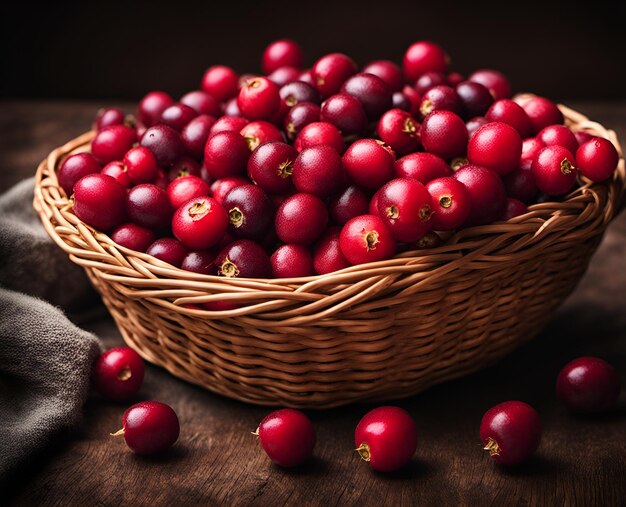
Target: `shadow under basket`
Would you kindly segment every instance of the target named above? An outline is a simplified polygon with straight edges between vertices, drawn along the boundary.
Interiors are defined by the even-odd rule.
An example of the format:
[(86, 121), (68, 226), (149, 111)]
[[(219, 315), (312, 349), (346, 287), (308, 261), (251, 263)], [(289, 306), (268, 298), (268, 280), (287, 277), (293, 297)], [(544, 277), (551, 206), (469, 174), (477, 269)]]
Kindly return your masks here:
[[(88, 150), (94, 132), (87, 133), (55, 150), (37, 168), (34, 205), (48, 234), (88, 275), (115, 320), (126, 342), (147, 360), (188, 381), (225, 396), (257, 404), (319, 409), (361, 401), (388, 400), (407, 397), (438, 383), (459, 377), (494, 363), (522, 343), (536, 336), (581, 278), (608, 225), (623, 206), (626, 173), (621, 150), (614, 132), (561, 105), (568, 127), (610, 139), (620, 152), (620, 162), (611, 180), (597, 184), (579, 178), (580, 185), (560, 202), (546, 202), (530, 206), (528, 213), (505, 222), (461, 230), (438, 248), (405, 253), (391, 260), (355, 266), (331, 274), (297, 279), (237, 279), (195, 274), (175, 268), (155, 258), (118, 246), (106, 235), (84, 224), (73, 213), (71, 204), (60, 187), (55, 172), (60, 162), (69, 154)], [(196, 310), (186, 306), (215, 301), (237, 302), (239, 308), (221, 311)]]

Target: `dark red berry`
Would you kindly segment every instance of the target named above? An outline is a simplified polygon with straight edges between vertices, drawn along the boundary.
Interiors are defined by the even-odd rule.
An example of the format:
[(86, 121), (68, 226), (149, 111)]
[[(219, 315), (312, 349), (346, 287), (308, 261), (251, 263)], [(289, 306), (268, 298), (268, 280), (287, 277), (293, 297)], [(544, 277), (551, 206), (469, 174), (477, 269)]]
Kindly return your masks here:
[(175, 102), (167, 93), (159, 91), (152, 91), (143, 97), (138, 106), (138, 117), (141, 123), (147, 127), (150, 127), (154, 125), (159, 121), (164, 110)]
[(522, 165), (502, 178), (507, 195), (511, 197), (526, 203), (532, 202), (536, 197), (539, 191), (535, 183), (529, 166)]
[(215, 270), (214, 259), (215, 261), (215, 253), (208, 251), (190, 251), (183, 259), (181, 265), (181, 269), (192, 272), (202, 274), (214, 274)]
[(448, 58), (443, 49), (436, 44), (428, 41), (418, 41), (411, 45), (407, 50), (403, 59), (403, 68), (406, 79), (413, 84), (419, 77), (427, 72), (435, 72), (446, 73), (448, 66)]
[(275, 229), (279, 239), (285, 243), (291, 243), (305, 245), (309, 245), (315, 242), (319, 238), (326, 228), (328, 221), (328, 213), (325, 205), (323, 201), (314, 195), (303, 193), (297, 193), (286, 198), (278, 208), (275, 218)]
[(311, 457), (316, 441), (315, 431), (311, 422), (302, 412), (292, 409), (281, 409), (270, 414), (263, 419), (256, 432), (264, 450), (272, 461), (283, 467), (292, 467), (300, 465)]
[(165, 168), (175, 164), (183, 156), (185, 149), (180, 133), (166, 125), (156, 125), (146, 130), (140, 142), (141, 146), (148, 148), (154, 155), (159, 166)]
[(501, 217), (506, 204), (506, 195), (502, 181), (498, 174), (484, 167), (473, 165), (465, 165), (455, 172), (452, 177), (464, 184), (469, 193), (471, 205), (471, 210), (466, 225), (480, 225), (490, 223), (497, 220)]
[(93, 128), (98, 131), (110, 126), (127, 124), (129, 126), (133, 126), (132, 118), (127, 118), (123, 111), (118, 108), (113, 107), (111, 108), (103, 108), (98, 111)]
[(454, 113), (449, 111), (439, 110), (441, 111), (434, 111), (427, 116), (422, 123), (420, 132), (422, 145), (428, 151), (443, 158), (451, 158), (465, 154), (468, 137), (466, 126), (462, 119)]
[(531, 122), (533, 130), (533, 134), (537, 134), (545, 127), (555, 124), (563, 124), (564, 120), (563, 115), (554, 102), (542, 97), (534, 97), (521, 104), (521, 106), (525, 111)]
[(470, 118), (485, 115), (494, 100), (490, 92), (482, 84), (471, 81), (464, 81), (456, 86), (455, 90), (462, 104), (463, 113), (465, 118)]
[(92, 373), (92, 381), (95, 388), (101, 395), (110, 400), (121, 402), (128, 401), (134, 397), (141, 387), (143, 381), (145, 368), (143, 360), (135, 350), (127, 347), (116, 347), (108, 350), (99, 356), (94, 365)]
[(411, 242), (420, 239), (432, 228), (433, 203), (430, 195), (422, 183), (412, 178), (398, 178), (390, 181), (381, 188), (377, 203), (378, 214), (394, 237), (400, 242)]
[(202, 196), (191, 199), (177, 209), (172, 219), (172, 231), (176, 238), (186, 247), (193, 250), (205, 250), (217, 245), (226, 231), (228, 224), (228, 216), (224, 208), (213, 198), (206, 196)]
[(558, 195), (565, 194), (573, 187), (576, 180), (577, 170), (574, 157), (567, 149), (557, 145), (543, 147), (537, 155), (531, 165), (531, 171), (535, 182), (540, 191), (548, 195)]
[(343, 139), (339, 130), (333, 125), (327, 122), (313, 122), (304, 127), (297, 136), (294, 145), (297, 151), (301, 151), (307, 148), (323, 144), (328, 145), (336, 149), (338, 153), (343, 153), (345, 146)]
[(164, 110), (160, 118), (160, 123), (167, 125), (175, 130), (179, 132), (193, 119), (198, 115), (197, 111), (191, 107), (180, 103), (175, 103)]
[(256, 77), (246, 81), (246, 83), (240, 89), (237, 101), (238, 106), (243, 116), (250, 120), (271, 120), (279, 109), (280, 103), (279, 87), (275, 83), (264, 77)]
[(393, 177), (394, 169), (395, 156), (389, 147), (388, 147), (381, 141), (370, 139), (362, 139), (354, 142), (343, 155), (342, 160), (343, 165), (346, 172), (352, 181), (361, 186), (370, 189), (378, 189)]
[(101, 174), (110, 176), (114, 178), (121, 184), (126, 188), (131, 188), (132, 183), (128, 175), (127, 169), (122, 161), (112, 161), (105, 165), (102, 169)]
[(339, 53), (333, 53), (321, 57), (312, 67), (311, 72), (314, 83), (323, 99), (339, 92), (342, 85), (348, 78), (357, 72), (357, 67), (354, 61), (346, 55)]
[[(168, 172), (169, 182), (179, 178), (191, 175), (199, 177), (203, 177), (203, 171), (198, 162), (195, 160), (188, 157), (183, 157), (176, 164), (172, 166)], [(208, 176), (206, 173), (204, 176)]]
[(162, 261), (170, 264), (175, 267), (180, 267), (184, 258), (188, 252), (187, 248), (174, 238), (159, 238), (147, 249), (146, 253)]
[(404, 82), (402, 71), (395, 63), (389, 60), (378, 60), (368, 63), (362, 70), (361, 72), (375, 75), (384, 81), (389, 87), (392, 92), (398, 92), (402, 89)]
[(581, 145), (576, 152), (576, 160), (578, 168), (582, 175), (594, 181), (598, 182), (603, 181), (611, 177), (618, 164), (619, 156), (617, 151), (612, 143), (605, 138), (594, 137)]
[(487, 88), (495, 100), (499, 100), (509, 98), (511, 95), (511, 87), (509, 81), (503, 74), (498, 71), (489, 69), (484, 69), (473, 72), (469, 77), (468, 80), (482, 85)]
[(425, 117), (433, 111), (441, 110), (450, 111), (458, 115), (463, 114), (463, 106), (458, 94), (451, 87), (444, 85), (440, 85), (429, 89), (423, 96), (420, 105), (420, 113), (422, 117)]
[(218, 65), (209, 68), (205, 73), (202, 80), (202, 89), (220, 102), (223, 102), (237, 95), (238, 89), (238, 77), (232, 68), (226, 66)]
[(270, 276), (272, 272), (270, 258), (262, 247), (257, 243), (253, 241), (245, 239), (240, 239), (224, 247), (218, 254), (216, 258), (217, 274), (220, 276), (246, 278), (266, 278)]
[(109, 231), (122, 224), (126, 216), (125, 208), (126, 190), (116, 179), (108, 175), (95, 173), (87, 175), (80, 179), (74, 186), (74, 195), (73, 210), (77, 217), (87, 224), (101, 231)]
[(137, 454), (146, 455), (158, 454), (170, 448), (177, 440), (180, 432), (179, 421), (173, 409), (167, 405), (156, 401), (144, 401), (130, 407), (124, 412), (122, 420), (123, 429), (117, 432), (113, 436), (123, 435), (127, 445)]
[(163, 229), (169, 225), (172, 215), (172, 209), (166, 192), (162, 189), (153, 184), (146, 183), (138, 185), (129, 190), (126, 199), (126, 208), (128, 216), (134, 223), (153, 230), (159, 230)]
[(482, 166), (492, 170), (501, 175), (508, 174), (518, 167), (522, 150), (522, 141), (517, 131), (509, 125), (499, 122), (495, 122), (486, 124), (479, 128), (469, 140), (467, 151), (469, 161), (473, 164)]
[(228, 131), (224, 131), (210, 136), (207, 141), (204, 152), (205, 156), (204, 165), (212, 179), (220, 179), (225, 177), (238, 176), (245, 174), (250, 153), (246, 140), (243, 136), (236, 132)]
[(123, 161), (129, 178), (133, 184), (146, 183), (154, 181), (158, 173), (158, 168), (156, 159), (150, 150), (142, 146), (138, 146), (129, 150), (124, 157)]
[(341, 251), (340, 244), (340, 228), (331, 228), (325, 233), (317, 244), (313, 256), (314, 271), (318, 274), (325, 274), (337, 271), (349, 267), (350, 264)]
[(289, 66), (284, 66), (278, 68), (268, 75), (268, 79), (272, 81), (280, 87), (284, 86), (297, 81), (300, 74), (299, 69)]
[(259, 146), (265, 143), (270, 142), (283, 141), (284, 139), (282, 134), (278, 128), (271, 123), (264, 121), (254, 121), (245, 125), (239, 132), (241, 136), (243, 136), (247, 143), (250, 152), (254, 151)]
[(127, 152), (137, 140), (135, 130), (124, 125), (113, 125), (98, 132), (92, 141), (91, 148), (92, 153), (99, 163), (105, 164), (114, 160), (121, 160)]
[(576, 138), (579, 146), (592, 139), (596, 137), (591, 134), (587, 132), (583, 131), (578, 131), (573, 133)]
[(357, 216), (367, 214), (369, 209), (369, 199), (366, 193), (354, 185), (351, 185), (330, 200), (329, 207), (330, 214), (334, 222), (340, 225), (344, 225), (349, 220)]
[(522, 152), (520, 158), (520, 167), (525, 169), (529, 169), (533, 161), (541, 150), (545, 145), (542, 141), (537, 138), (525, 138), (522, 143)]
[(272, 223), (273, 219), (273, 207), (272, 203), (266, 194), (259, 186), (251, 184), (245, 184), (233, 188), (225, 197), (222, 204), (228, 215), (229, 223), (229, 232), (237, 237), (253, 239), (261, 239), (265, 234)]
[(575, 154), (578, 148), (578, 143), (574, 135), (570, 129), (563, 125), (552, 125), (542, 129), (537, 135), (536, 138), (546, 146), (557, 145), (564, 147), (573, 154)]
[(395, 92), (392, 96), (392, 107), (404, 110), (408, 112), (412, 111), (412, 104), (406, 95), (402, 92)]
[(241, 117), (242, 115), (237, 103), (237, 98), (235, 97), (228, 100), (224, 105), (223, 112), (225, 116), (234, 116)]
[(414, 117), (420, 115), (419, 109), (421, 104), (421, 96), (415, 89), (408, 85), (406, 85), (402, 91), (403, 95), (408, 99), (410, 103), (410, 107), (408, 110)]
[(346, 93), (339, 93), (327, 98), (322, 104), (319, 118), (321, 121), (331, 123), (336, 127), (345, 135), (359, 134), (367, 128), (368, 120), (365, 111), (360, 101), (355, 97)]
[(220, 132), (227, 131), (240, 132), (243, 127), (249, 123), (247, 119), (239, 116), (223, 116), (215, 121), (211, 128), (209, 132), (209, 137)]
[(386, 111), (391, 107), (392, 101), (392, 92), (388, 85), (380, 78), (372, 74), (360, 73), (351, 77), (345, 81), (341, 88), (341, 92), (354, 96), (360, 101), (367, 116), (371, 120), (376, 120)]
[(353, 265), (379, 261), (389, 259), (395, 254), (396, 248), (396, 241), (391, 233), (383, 221), (379, 216), (371, 215), (361, 215), (350, 220), (343, 227), (340, 234), (340, 247), (343, 254), (348, 261)]
[(420, 125), (408, 112), (398, 109), (391, 109), (384, 114), (380, 119), (377, 126), (377, 133), (381, 140), (391, 147), (400, 156), (409, 153), (417, 151), (421, 145), (418, 135)]
[(294, 163), (298, 154), (296, 150), (291, 146), (282, 142), (269, 142), (263, 144), (253, 151), (248, 161), (247, 165), (249, 178), (265, 191), (272, 194), (284, 194), (293, 190), (292, 178)]
[(522, 107), (511, 99), (502, 99), (493, 103), (485, 115), (486, 119), (490, 122), (501, 122), (509, 125), (516, 129), (522, 138), (526, 138), (532, 134), (533, 130), (533, 126), (528, 116)]
[(193, 109), (197, 115), (207, 115), (215, 117), (221, 116), (221, 107), (220, 102), (208, 93), (202, 90), (194, 90), (182, 96), (180, 100), (180, 103)]
[(111, 235), (112, 240), (119, 245), (132, 250), (145, 253), (148, 248), (156, 239), (156, 237), (152, 231), (148, 229), (132, 223), (127, 223), (116, 228)]
[(432, 227), (436, 230), (454, 230), (460, 227), (466, 222), (471, 210), (471, 200), (469, 192), (463, 183), (451, 177), (441, 177), (433, 180), (426, 184), (426, 189), (431, 196), (433, 213), (432, 220)]
[(445, 85), (450, 86), (448, 82), (447, 77), (444, 73), (438, 72), (426, 72), (419, 77), (415, 83), (415, 89), (420, 95), (424, 95), (427, 91), (436, 86)]
[(289, 139), (295, 139), (303, 128), (312, 123), (320, 121), (321, 110), (319, 105), (307, 102), (303, 102), (292, 107), (284, 118), (283, 125)]
[(447, 80), (447, 84), (452, 87), (454, 87), (465, 80), (464, 76), (458, 72), (451, 72), (446, 76)]
[(269, 74), (279, 68), (284, 66), (288, 66), (297, 68), (301, 68), (303, 64), (303, 52), (299, 45), (294, 41), (290, 39), (280, 39), (269, 44), (264, 50), (262, 58), (262, 69), (265, 74)]
[(61, 164), (58, 170), (57, 175), (60, 185), (68, 197), (72, 195), (75, 184), (83, 177), (90, 174), (99, 173), (101, 170), (101, 166), (92, 154), (88, 153), (79, 153), (67, 157)]
[(525, 214), (528, 210), (527, 206), (521, 201), (512, 197), (508, 197), (507, 200), (503, 215), (501, 219), (506, 221), (517, 216)]
[(444, 160), (437, 156), (430, 153), (421, 152), (419, 153), (412, 153), (401, 158), (396, 161), (394, 168), (396, 176), (401, 178), (406, 177), (414, 178), (423, 184), (425, 184), (434, 179), (449, 176), (452, 174), (450, 167)]
[(305, 277), (313, 275), (313, 259), (309, 249), (301, 245), (290, 244), (281, 246), (271, 255), (272, 273), (275, 278), (288, 278)]
[(471, 119), (466, 122), (466, 127), (468, 135), (468, 138), (471, 138), (477, 129), (478, 129), (482, 126), (490, 122), (486, 118), (479, 116), (480, 117), (475, 117)]
[(202, 179), (193, 175), (188, 175), (174, 179), (168, 186), (166, 190), (172, 209), (177, 209), (189, 200), (206, 195), (210, 194), (210, 186)]
[(297, 104), (306, 102), (320, 104), (321, 100), (319, 93), (312, 85), (299, 81), (295, 81), (280, 87), (279, 94), (281, 99), (287, 107), (291, 108)]
[(321, 198), (325, 198), (339, 191), (344, 185), (344, 175), (341, 157), (335, 149), (326, 145), (318, 145), (302, 150), (293, 164), (293, 181), (294, 185), (298, 191), (312, 194)]
[(215, 200), (221, 205), (226, 196), (232, 189), (237, 187), (241, 185), (249, 184), (250, 182), (244, 178), (238, 177), (228, 177), (220, 179), (213, 182), (211, 186), (211, 192)]

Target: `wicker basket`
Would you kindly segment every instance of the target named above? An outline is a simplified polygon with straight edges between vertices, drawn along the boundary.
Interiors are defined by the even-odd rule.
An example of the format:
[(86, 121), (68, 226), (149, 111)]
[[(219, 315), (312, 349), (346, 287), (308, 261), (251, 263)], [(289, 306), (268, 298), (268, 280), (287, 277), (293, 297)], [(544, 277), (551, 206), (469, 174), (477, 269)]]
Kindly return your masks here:
[[(83, 266), (115, 320), (126, 342), (151, 362), (188, 381), (227, 396), (257, 404), (315, 408), (332, 407), (363, 400), (386, 400), (410, 396), (438, 383), (464, 375), (489, 365), (538, 333), (581, 278), (607, 226), (624, 204), (626, 171), (622, 157), (612, 180), (599, 185), (585, 181), (562, 202), (547, 202), (530, 206), (528, 213), (506, 222), (462, 230), (440, 247), (427, 251), (409, 252), (391, 260), (352, 267), (327, 275), (298, 279), (228, 279), (182, 271), (154, 258), (119, 246), (106, 235), (86, 226), (73, 214), (71, 204), (60, 189), (55, 172), (60, 161), (70, 153), (88, 150), (92, 131), (53, 151), (37, 170), (34, 204), (49, 235), (78, 264)], [(584, 130), (610, 139), (621, 151), (615, 133), (561, 105), (567, 123), (575, 130)], [(229, 311), (193, 310), (182, 305), (213, 301), (236, 301), (243, 306)]]

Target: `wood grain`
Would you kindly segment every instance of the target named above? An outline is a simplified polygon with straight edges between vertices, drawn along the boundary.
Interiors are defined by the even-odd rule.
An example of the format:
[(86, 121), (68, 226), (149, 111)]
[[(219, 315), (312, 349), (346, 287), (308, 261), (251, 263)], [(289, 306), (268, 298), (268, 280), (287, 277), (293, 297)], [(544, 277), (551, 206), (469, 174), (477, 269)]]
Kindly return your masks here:
[[(394, 475), (372, 474), (353, 451), (353, 427), (371, 406), (360, 405), (310, 414), (319, 435), (314, 460), (300, 469), (287, 472), (271, 464), (251, 433), (268, 410), (219, 397), (170, 376), (159, 368), (149, 367), (138, 399), (156, 399), (173, 405), (181, 421), (181, 438), (169, 454), (155, 459), (139, 458), (128, 451), (123, 442), (108, 435), (119, 428), (124, 406), (102, 401), (95, 396), (86, 404), (83, 425), (57, 437), (48, 449), (0, 491), (0, 504), (32, 505), (404, 505), (623, 505), (626, 498), (626, 411), (623, 394), (619, 408), (609, 415), (592, 418), (573, 417), (554, 401), (554, 381), (561, 366), (578, 355), (597, 355), (613, 362), (622, 372), (622, 382), (626, 386), (626, 274), (624, 262), (626, 251), (626, 215), (622, 214), (611, 226), (583, 281), (540, 336), (495, 366), (465, 378), (436, 387), (423, 394), (398, 403), (414, 415), (419, 431), (419, 446), (413, 462), (408, 468)], [(85, 130), (98, 106), (93, 103), (0, 102), (0, 191), (33, 172), (38, 161), (55, 146)], [(478, 427), (484, 410), (506, 399), (522, 399), (538, 408), (545, 431), (537, 457), (523, 466), (506, 470), (494, 466), (479, 444)], [(578, 110), (617, 130), (621, 139), (626, 139), (626, 104), (572, 104)], [(110, 318), (103, 316), (84, 325), (100, 335), (109, 347), (122, 342)]]

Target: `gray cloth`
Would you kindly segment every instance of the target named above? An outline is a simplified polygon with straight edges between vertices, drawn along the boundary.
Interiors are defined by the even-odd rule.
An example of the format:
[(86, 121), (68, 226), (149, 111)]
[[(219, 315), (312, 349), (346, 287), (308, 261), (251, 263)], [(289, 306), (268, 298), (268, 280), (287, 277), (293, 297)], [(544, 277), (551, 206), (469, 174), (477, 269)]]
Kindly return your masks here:
[(88, 394), (91, 368), (102, 347), (97, 337), (75, 326), (56, 305), (77, 311), (93, 298), (90, 286), (82, 269), (71, 263), (64, 252), (48, 237), (32, 207), (33, 191), (33, 179), (28, 179), (18, 184), (0, 197), (0, 481), (6, 478), (32, 455), (43, 449), (60, 430), (78, 424)]

